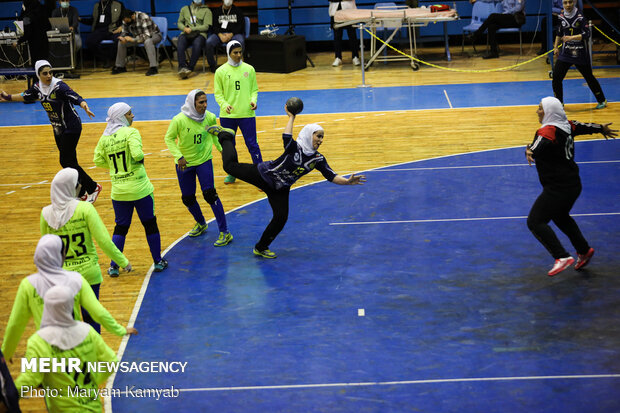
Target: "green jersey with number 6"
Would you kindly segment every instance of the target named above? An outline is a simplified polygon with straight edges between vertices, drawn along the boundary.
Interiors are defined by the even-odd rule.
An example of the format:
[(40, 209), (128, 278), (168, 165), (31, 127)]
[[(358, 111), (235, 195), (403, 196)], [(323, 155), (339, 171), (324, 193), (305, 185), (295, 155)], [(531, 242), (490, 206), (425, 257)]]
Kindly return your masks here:
[(111, 199), (117, 201), (133, 201), (141, 199), (153, 193), (154, 189), (147, 175), (143, 164), (144, 156), (142, 148), (142, 139), (137, 129), (130, 127), (123, 127), (111, 135), (102, 135), (95, 149), (94, 158), (95, 165), (109, 169), (112, 184)]
[[(214, 96), (220, 108), (220, 117), (229, 118), (247, 118), (256, 117), (255, 112), (251, 107), (250, 102), (257, 104), (258, 90), (255, 69), (250, 65), (242, 61), (239, 66), (235, 67), (227, 63), (218, 68), (214, 76)], [(234, 110), (230, 113), (226, 112), (226, 106), (232, 106)]]
[(182, 157), (186, 160), (188, 166), (198, 166), (212, 159), (212, 146), (215, 145), (218, 150), (221, 151), (221, 146), (218, 141), (217, 137), (206, 132), (206, 127), (217, 124), (215, 114), (206, 111), (204, 120), (201, 123), (191, 119), (183, 113), (179, 113), (173, 118), (165, 135), (165, 142), (175, 159), (175, 164)]

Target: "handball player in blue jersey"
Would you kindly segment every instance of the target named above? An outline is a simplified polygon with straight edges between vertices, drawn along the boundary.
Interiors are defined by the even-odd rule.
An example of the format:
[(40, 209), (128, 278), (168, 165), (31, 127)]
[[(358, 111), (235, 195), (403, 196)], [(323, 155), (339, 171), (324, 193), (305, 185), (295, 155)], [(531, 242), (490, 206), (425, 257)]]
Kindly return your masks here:
[(60, 163), (63, 168), (72, 168), (78, 171), (78, 179), (82, 189), (78, 195), (82, 201), (95, 202), (102, 188), (78, 164), (76, 148), (80, 138), (82, 129), (81, 120), (76, 111), (74, 105), (79, 105), (91, 118), (95, 116), (90, 110), (85, 100), (60, 79), (53, 77), (51, 64), (45, 60), (38, 60), (35, 65), (35, 71), (39, 81), (34, 83), (32, 87), (18, 95), (11, 95), (2, 90), (0, 94), (1, 101), (19, 101), (30, 103), (40, 101), (48, 116), (52, 126), (57, 147), (60, 153)]
[[(554, 56), (556, 59), (553, 70), (553, 76), (552, 85), (555, 97), (563, 103), (563, 87), (562, 83), (570, 67), (574, 65), (583, 76), (597, 101), (596, 109), (604, 109), (607, 105), (607, 101), (598, 80), (593, 75), (589, 51), (587, 41), (591, 34), (586, 19), (575, 5), (575, 0), (563, 0), (563, 10), (559, 17), (560, 25), (555, 39), (554, 48)], [(561, 49), (557, 49), (561, 41), (562, 45)]]
[(288, 217), (290, 187), (300, 178), (314, 169), (319, 170), (328, 181), (340, 185), (355, 185), (362, 184), (366, 180), (364, 176), (352, 174), (349, 178), (345, 178), (335, 173), (329, 166), (324, 156), (318, 150), (323, 141), (325, 131), (319, 124), (309, 124), (304, 126), (296, 141), (292, 135), (295, 117), (285, 106), (285, 111), (289, 118), (282, 137), (284, 149), (284, 153), (276, 160), (263, 162), (257, 164), (239, 163), (236, 150), (233, 141), (235, 131), (217, 126), (207, 128), (208, 132), (217, 135), (222, 147), (222, 155), (224, 170), (229, 174), (253, 185), (264, 191), (267, 196), (273, 212), (273, 217), (253, 249), (253, 253), (258, 256), (272, 259), (277, 257), (275, 253), (269, 250), (270, 245), (284, 227)]

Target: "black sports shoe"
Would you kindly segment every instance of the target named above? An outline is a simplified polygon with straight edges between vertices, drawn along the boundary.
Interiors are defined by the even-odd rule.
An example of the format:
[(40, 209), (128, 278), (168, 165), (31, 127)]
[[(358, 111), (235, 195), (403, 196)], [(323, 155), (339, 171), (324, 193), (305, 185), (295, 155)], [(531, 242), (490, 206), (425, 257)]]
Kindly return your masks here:
[(114, 66), (111, 72), (113, 74), (118, 74), (127, 72), (127, 71), (125, 67), (120, 67)]
[(150, 67), (146, 73), (146, 76), (150, 76), (158, 74), (158, 68), (156, 67)]

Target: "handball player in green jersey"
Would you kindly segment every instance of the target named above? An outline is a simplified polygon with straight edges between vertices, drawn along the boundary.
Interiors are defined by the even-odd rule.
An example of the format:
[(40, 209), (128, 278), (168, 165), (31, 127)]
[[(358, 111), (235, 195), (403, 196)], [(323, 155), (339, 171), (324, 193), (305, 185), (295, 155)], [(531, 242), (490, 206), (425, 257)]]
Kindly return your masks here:
[[(144, 154), (142, 148), (142, 139), (138, 130), (131, 127), (134, 116), (130, 106), (122, 101), (111, 106), (108, 110), (107, 125), (95, 149), (94, 158), (95, 165), (109, 169), (112, 184), (111, 197), (114, 210), (116, 224), (112, 240), (119, 250), (123, 251), (126, 238), (131, 223), (134, 207), (145, 230), (147, 241), (154, 264), (154, 272), (160, 272), (166, 269), (168, 265), (167, 261), (161, 257), (161, 246), (160, 235), (154, 211), (154, 188), (147, 175), (144, 166)], [(113, 276), (118, 274), (118, 263), (112, 260), (108, 273)]]
[[(222, 127), (233, 130), (233, 145), (235, 145), (235, 135), (238, 127), (242, 133), (253, 163), (258, 164), (263, 160), (257, 140), (255, 112), (257, 108), (258, 89), (255, 70), (252, 66), (242, 61), (243, 51), (241, 43), (235, 40), (231, 40), (226, 47), (228, 58), (227, 63), (221, 66), (216, 70), (214, 78), (214, 96), (220, 108), (220, 123)], [(231, 184), (235, 182), (235, 177), (229, 174), (225, 179), (224, 184)]]
[(182, 201), (197, 222), (194, 227), (189, 233), (189, 237), (196, 237), (204, 233), (207, 229), (207, 225), (196, 197), (196, 178), (198, 177), (203, 197), (211, 207), (219, 228), (219, 236), (213, 245), (217, 247), (229, 244), (233, 238), (227, 228), (226, 218), (222, 204), (215, 189), (212, 162), (212, 147), (215, 146), (221, 152), (221, 147), (216, 137), (206, 132), (206, 128), (217, 124), (215, 115), (207, 110), (207, 97), (204, 91), (197, 89), (192, 91), (187, 95), (185, 103), (181, 108), (181, 113), (177, 114), (172, 120), (165, 136), (165, 141), (171, 153), (175, 159), (177, 175), (182, 196)]
[(29, 338), (25, 358), (36, 362), (42, 358), (52, 358), (58, 361), (65, 361), (65, 366), (69, 366), (68, 359), (80, 359), (80, 371), (71, 372), (65, 371), (45, 372), (26, 370), (16, 379), (15, 384), (20, 394), (36, 391), (40, 385), (45, 391), (45, 401), (48, 412), (57, 413), (78, 412), (82, 413), (93, 412), (102, 412), (102, 402), (97, 391), (110, 375), (112, 371), (89, 372), (87, 368), (88, 363), (105, 362), (109, 363), (118, 361), (116, 354), (103, 340), (101, 336), (88, 324), (74, 320), (72, 316), (73, 302), (72, 292), (68, 287), (59, 285), (49, 289), (44, 298), (45, 303), (40, 329)]
[(80, 306), (87, 310), (94, 320), (102, 324), (110, 333), (120, 336), (127, 334), (137, 334), (137, 330), (133, 328), (125, 328), (119, 324), (99, 302), (92, 289), (84, 277), (78, 273), (63, 269), (64, 252), (64, 244), (58, 235), (47, 234), (42, 236), (37, 245), (34, 256), (34, 262), (38, 271), (22, 280), (19, 286), (13, 306), (6, 328), (4, 338), (2, 342), (2, 352), (7, 359), (11, 359), (31, 317), (36, 327), (40, 328), (44, 306), (44, 297), (48, 290), (55, 286), (66, 286), (73, 295), (73, 318), (80, 321)]
[[(106, 228), (93, 205), (88, 202), (79, 201), (75, 196), (79, 192), (78, 171), (71, 168), (65, 168), (57, 173), (52, 182), (50, 191), (51, 199), (51, 204), (43, 208), (40, 217), (40, 234), (57, 234), (63, 241), (66, 255), (63, 266), (66, 270), (78, 272), (87, 280), (98, 299), (102, 275), (97, 252), (93, 239), (110, 258), (119, 262), (127, 271), (132, 271), (128, 260), (114, 244)], [(100, 327), (84, 308), (82, 312), (84, 321), (90, 324), (99, 332)]]

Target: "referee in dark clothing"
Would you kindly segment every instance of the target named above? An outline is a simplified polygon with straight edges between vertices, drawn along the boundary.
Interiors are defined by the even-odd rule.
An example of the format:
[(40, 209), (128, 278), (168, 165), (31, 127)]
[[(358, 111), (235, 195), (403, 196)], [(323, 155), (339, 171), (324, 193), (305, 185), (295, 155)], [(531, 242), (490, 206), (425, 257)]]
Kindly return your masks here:
[(574, 136), (585, 134), (601, 133), (607, 138), (615, 138), (618, 131), (609, 128), (610, 123), (602, 125), (591, 123), (584, 124), (576, 121), (568, 121), (561, 102), (555, 97), (545, 97), (540, 103), (537, 112), (542, 127), (537, 130), (533, 143), (526, 147), (526, 157), (529, 164), (535, 163), (543, 190), (532, 207), (527, 220), (528, 228), (554, 258), (555, 262), (548, 275), (553, 276), (566, 269), (575, 261), (564, 248), (549, 225), (549, 221), (553, 221), (559, 229), (567, 235), (577, 252), (578, 257), (575, 266), (577, 270), (585, 266), (594, 254), (594, 249), (590, 247), (570, 213), (572, 207), (582, 190), (578, 167), (574, 160)]

